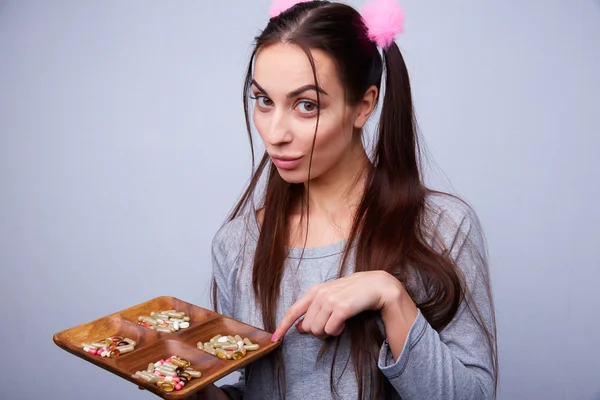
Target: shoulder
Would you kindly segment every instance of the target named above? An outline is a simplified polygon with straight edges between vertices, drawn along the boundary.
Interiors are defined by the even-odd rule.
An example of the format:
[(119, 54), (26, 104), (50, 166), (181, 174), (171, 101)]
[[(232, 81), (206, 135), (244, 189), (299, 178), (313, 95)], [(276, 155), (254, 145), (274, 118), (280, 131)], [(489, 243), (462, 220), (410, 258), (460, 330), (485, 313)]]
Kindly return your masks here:
[(256, 219), (252, 218), (247, 215), (241, 215), (223, 224), (213, 237), (211, 248), (213, 262), (216, 268), (224, 268), (236, 264), (236, 260), (243, 254), (248, 246), (256, 243), (256, 233), (258, 228), (252, 224), (256, 224)]
[(484, 237), (482, 227), (478, 216), (473, 207), (463, 200), (453, 195), (441, 192), (431, 191), (426, 198), (424, 221), (426, 231), (433, 237), (437, 236), (443, 243), (444, 249), (456, 254), (466, 243), (476, 248), (479, 252), (484, 253), (485, 249)]

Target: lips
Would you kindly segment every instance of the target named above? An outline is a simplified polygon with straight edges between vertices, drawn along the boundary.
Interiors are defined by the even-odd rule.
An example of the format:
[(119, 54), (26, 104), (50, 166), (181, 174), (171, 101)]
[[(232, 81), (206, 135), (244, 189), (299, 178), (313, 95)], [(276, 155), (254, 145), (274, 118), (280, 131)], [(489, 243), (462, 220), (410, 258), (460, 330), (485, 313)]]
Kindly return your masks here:
[(281, 156), (271, 156), (271, 158), (273, 162), (278, 169), (281, 169), (290, 170), (295, 168), (300, 164), (302, 157), (295, 158), (291, 157)]

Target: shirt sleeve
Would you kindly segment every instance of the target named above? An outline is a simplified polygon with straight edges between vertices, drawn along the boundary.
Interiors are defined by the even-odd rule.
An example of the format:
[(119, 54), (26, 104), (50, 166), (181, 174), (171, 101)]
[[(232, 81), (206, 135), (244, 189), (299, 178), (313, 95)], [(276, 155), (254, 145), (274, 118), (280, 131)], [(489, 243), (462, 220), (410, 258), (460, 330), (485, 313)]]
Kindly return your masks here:
[(450, 250), (450, 255), (463, 274), (467, 293), (452, 321), (439, 333), (427, 322), (420, 310), (410, 330), (399, 358), (394, 360), (387, 339), (381, 348), (378, 363), (379, 368), (395, 389), (403, 400), (423, 399), (468, 400), (490, 399), (494, 397), (495, 380), (494, 363), (491, 349), (495, 339), (489, 337), (483, 329), (482, 325), (494, 336), (495, 330), (484, 242), (480, 226), (472, 210), (464, 210), (458, 217), (454, 216), (450, 221), (442, 222), (440, 229), (444, 232), (444, 226), (453, 226), (452, 235), (442, 234), (444, 243)]
[[(226, 245), (226, 227), (223, 227), (215, 236), (212, 243), (211, 254), (213, 269), (213, 275), (217, 298), (217, 311), (226, 316), (233, 318), (233, 304), (232, 300), (235, 281), (235, 272), (230, 260), (228, 256), (232, 249), (228, 249)], [(244, 372), (241, 368), (239, 380), (236, 383), (223, 385), (219, 387), (233, 400), (239, 400), (243, 399), (245, 386)]]

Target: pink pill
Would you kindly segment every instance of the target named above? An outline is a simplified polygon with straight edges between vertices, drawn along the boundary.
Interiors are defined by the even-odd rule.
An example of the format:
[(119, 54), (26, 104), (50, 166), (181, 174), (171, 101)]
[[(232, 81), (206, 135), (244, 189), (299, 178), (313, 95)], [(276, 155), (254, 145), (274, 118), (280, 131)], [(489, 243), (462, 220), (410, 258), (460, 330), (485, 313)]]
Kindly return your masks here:
[(183, 386), (181, 384), (177, 384), (175, 387), (175, 390), (179, 391), (180, 390), (181, 390)]
[(165, 362), (164, 358), (163, 360), (162, 358), (160, 361), (161, 364), (164, 364)]
[(180, 383), (181, 381), (180, 377), (176, 377), (178, 376), (174, 377), (173, 376), (173, 381), (177, 383)]
[(165, 361), (169, 363), (172, 361), (172, 358), (169, 358)]
[(88, 351), (89, 353), (94, 355), (97, 354), (97, 350), (95, 349), (89, 349)]

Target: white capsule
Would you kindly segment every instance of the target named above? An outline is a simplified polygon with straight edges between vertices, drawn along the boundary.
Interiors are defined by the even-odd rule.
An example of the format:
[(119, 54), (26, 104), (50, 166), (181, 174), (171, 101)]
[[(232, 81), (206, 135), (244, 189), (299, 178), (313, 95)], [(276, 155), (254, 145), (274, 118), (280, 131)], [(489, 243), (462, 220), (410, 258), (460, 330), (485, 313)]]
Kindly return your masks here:
[(227, 336), (224, 336), (220, 337), (217, 341), (217, 342), (222, 343), (227, 343), (228, 341), (228, 340)]
[(238, 341), (237, 343), (238, 347), (238, 351), (241, 351), (244, 346), (245, 345), (243, 341)]
[(174, 329), (177, 331), (179, 330), (180, 326), (179, 322), (175, 321), (173, 324)]
[(187, 370), (185, 371), (189, 373), (188, 374), (194, 378), (200, 378), (201, 376), (201, 372), (196, 370)]
[(153, 366), (157, 367), (163, 364), (161, 363), (163, 362), (159, 361), (153, 364), (155, 365)]
[(189, 328), (190, 325), (189, 322), (181, 322), (183, 323), (179, 323), (179, 327), (183, 329)]

